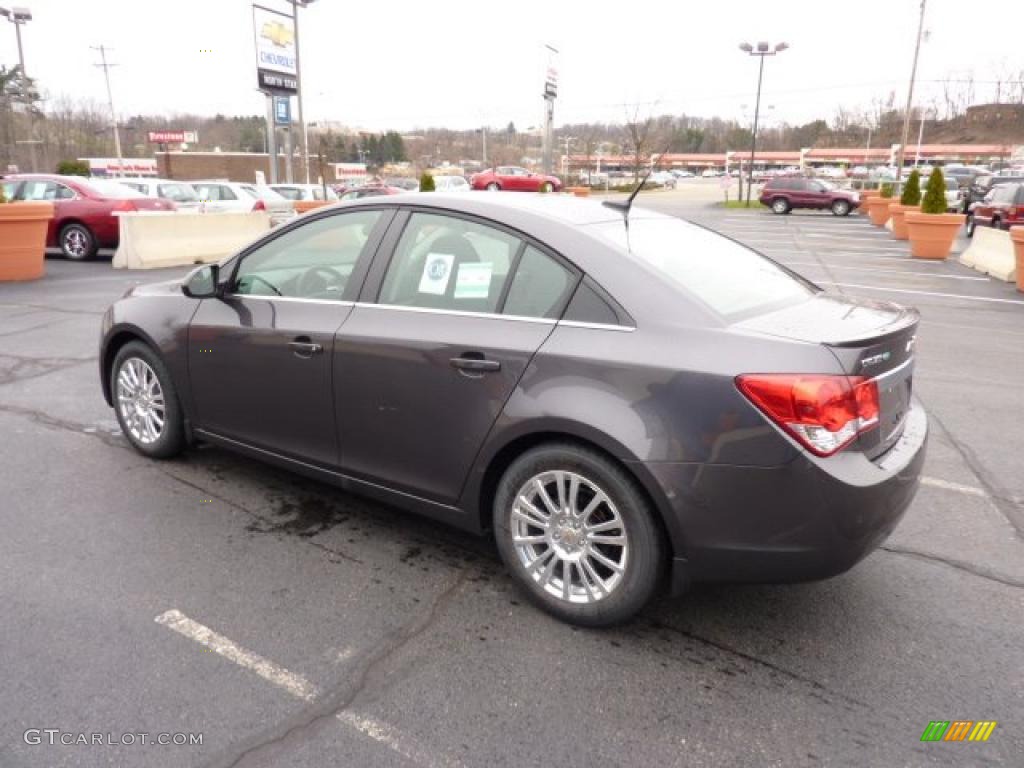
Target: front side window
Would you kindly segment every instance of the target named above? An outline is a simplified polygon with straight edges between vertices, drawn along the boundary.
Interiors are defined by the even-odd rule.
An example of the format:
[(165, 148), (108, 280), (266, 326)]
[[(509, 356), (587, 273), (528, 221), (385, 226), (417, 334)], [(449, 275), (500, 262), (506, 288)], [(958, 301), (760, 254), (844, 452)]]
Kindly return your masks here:
[(628, 231), (621, 221), (594, 225), (595, 230), (629, 253), (633, 259), (653, 270), (666, 281), (699, 300), (724, 319), (731, 320), (796, 304), (814, 295), (815, 289), (809, 284), (792, 275), (775, 263), (744, 246), (710, 231), (677, 219), (665, 218), (638, 219), (630, 221)]
[(233, 292), (242, 295), (329, 300), (341, 300), (350, 277), (381, 215), (381, 211), (357, 211), (314, 220), (280, 235), (247, 255), (240, 264), (234, 281)]
[(437, 309), (495, 313), (512, 262), (520, 246), (519, 239), (503, 231), (471, 221), (443, 215), (414, 213), (410, 218), (393, 255), (383, 282), (379, 299), (381, 304)]

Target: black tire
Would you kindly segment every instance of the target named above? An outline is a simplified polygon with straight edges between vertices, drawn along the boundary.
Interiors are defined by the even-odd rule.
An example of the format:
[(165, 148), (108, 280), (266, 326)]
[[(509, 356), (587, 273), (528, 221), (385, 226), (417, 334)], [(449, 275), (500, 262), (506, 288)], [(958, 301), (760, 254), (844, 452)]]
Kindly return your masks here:
[(772, 200), (771, 205), (772, 212), (778, 215), (784, 215), (789, 213), (791, 209), (790, 203), (784, 198), (776, 198)]
[(500, 185), (496, 182), (492, 182), (486, 185), (486, 191), (500, 191), (501, 189)]
[(831, 209), (834, 216), (845, 216), (849, 215), (851, 208), (849, 201), (841, 199), (838, 199), (832, 202)]
[(1003, 225), (999, 218), (993, 218), (990, 223), (990, 225), (993, 229), (1000, 230), (1004, 229)]
[[(115, 357), (111, 367), (111, 394), (117, 419), (125, 436), (136, 450), (149, 458), (166, 459), (177, 455), (184, 449), (186, 442), (183, 414), (173, 382), (166, 367), (160, 357), (147, 345), (140, 341), (132, 341), (120, 348)], [(134, 359), (142, 360), (155, 374), (163, 394), (164, 408), (164, 420), (163, 427), (158, 437), (150, 442), (146, 442), (135, 436), (126, 421), (127, 415), (123, 410), (119, 397), (119, 374), (125, 364)]]
[(968, 215), (965, 222), (966, 236), (972, 239), (977, 225), (973, 215)]
[[(628, 620), (647, 604), (657, 589), (666, 558), (666, 545), (649, 503), (631, 476), (618, 464), (595, 451), (568, 443), (550, 443), (531, 449), (514, 461), (504, 474), (498, 486), (494, 501), (493, 518), (495, 537), (500, 555), (516, 581), (534, 604), (563, 621), (581, 626), (596, 627), (610, 626)], [(551, 594), (529, 574), (517, 551), (513, 538), (513, 503), (528, 481), (542, 473), (555, 471), (574, 473), (602, 491), (617, 510), (622, 525), (611, 530), (621, 530), (627, 546), (622, 551), (624, 564), (618, 582), (605, 594), (587, 589), (592, 599), (588, 602), (573, 602)], [(564, 568), (569, 567), (570, 585), (574, 585), (574, 577), (583, 573), (582, 565), (566, 566), (563, 562), (554, 566), (559, 572), (564, 586)], [(537, 546), (548, 547), (537, 555), (539, 560), (555, 546), (549, 539)], [(586, 552), (603, 546), (589, 541), (580, 547)], [(599, 506), (587, 519), (606, 512)], [(606, 576), (605, 584), (611, 583), (615, 576)], [(585, 534), (576, 532), (576, 544)], [(560, 560), (552, 555), (547, 562)], [(583, 598), (581, 584), (577, 590)]]
[(64, 226), (59, 232), (59, 245), (65, 258), (75, 261), (85, 261), (94, 258), (99, 248), (95, 237), (91, 230), (83, 224), (71, 223)]

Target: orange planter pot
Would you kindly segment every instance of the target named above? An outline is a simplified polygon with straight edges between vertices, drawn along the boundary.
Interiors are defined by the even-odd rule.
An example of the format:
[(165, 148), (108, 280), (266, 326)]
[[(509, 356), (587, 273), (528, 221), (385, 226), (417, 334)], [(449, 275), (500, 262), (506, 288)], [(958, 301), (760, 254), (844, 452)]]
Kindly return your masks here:
[(331, 204), (334, 201), (308, 200), (293, 201), (295, 212), (300, 215), (309, 211)]
[(0, 282), (31, 280), (43, 277), (45, 273), (45, 243), (48, 223), (53, 215), (53, 204), (49, 202), (14, 202), (0, 205)]
[(892, 234), (895, 239), (902, 240), (908, 240), (909, 234), (905, 219), (905, 214), (909, 212), (920, 212), (920, 205), (914, 206), (908, 206), (897, 203), (892, 203), (889, 207), (889, 212), (893, 225)]
[(883, 227), (889, 218), (889, 206), (892, 202), (892, 198), (883, 198), (879, 196), (870, 198), (867, 203), (868, 209), (868, 215), (872, 224), (879, 227)]
[(1010, 236), (1015, 248), (1016, 270), (1016, 285), (1018, 291), (1024, 292), (1024, 226), (1015, 226), (1010, 229)]
[(929, 214), (911, 211), (905, 214), (904, 218), (908, 227), (911, 246), (911, 255), (916, 258), (929, 259), (945, 259), (951, 250), (953, 242), (965, 218), (959, 214)]

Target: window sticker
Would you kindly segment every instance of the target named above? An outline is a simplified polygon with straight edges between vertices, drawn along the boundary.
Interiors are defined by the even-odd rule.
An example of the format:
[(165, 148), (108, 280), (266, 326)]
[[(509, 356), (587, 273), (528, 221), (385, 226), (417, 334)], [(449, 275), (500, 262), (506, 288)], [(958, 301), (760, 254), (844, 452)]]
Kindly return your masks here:
[(455, 256), (451, 254), (437, 253), (428, 253), (424, 265), (423, 271), (418, 289), (418, 293), (437, 295), (444, 295), (447, 289)]
[(457, 273), (454, 294), (455, 299), (487, 299), (489, 293), (493, 269), (493, 265), (488, 262), (464, 262), (459, 265)]

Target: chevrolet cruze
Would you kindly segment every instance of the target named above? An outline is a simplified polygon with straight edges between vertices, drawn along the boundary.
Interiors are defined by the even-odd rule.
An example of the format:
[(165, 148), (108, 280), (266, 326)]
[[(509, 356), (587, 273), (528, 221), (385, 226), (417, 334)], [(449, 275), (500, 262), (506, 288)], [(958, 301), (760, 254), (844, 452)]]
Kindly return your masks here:
[(779, 582), (825, 578), (847, 570), (879, 545), (896, 525), (916, 492), (927, 439), (926, 416), (912, 393), (917, 312), (897, 305), (829, 294), (784, 267), (727, 238), (677, 218), (554, 195), (395, 195), (326, 207), (273, 231), (222, 263), (198, 268), (185, 279), (135, 287), (103, 317), (100, 365), (103, 393), (134, 448), (153, 458), (170, 458), (196, 441), (216, 444), (474, 532), (491, 533), (510, 572), (536, 604), (567, 621), (594, 626), (622, 621), (638, 611), (659, 588), (680, 591), (692, 582)]

